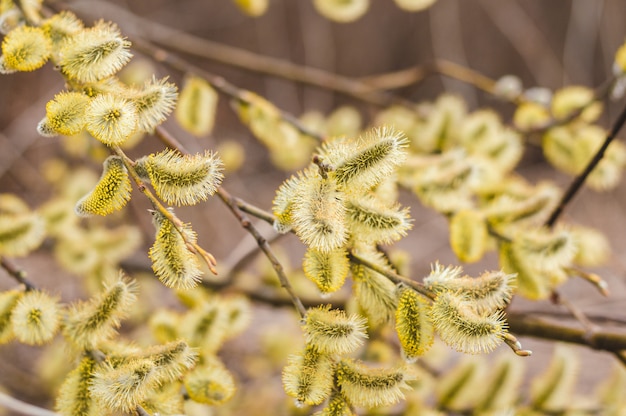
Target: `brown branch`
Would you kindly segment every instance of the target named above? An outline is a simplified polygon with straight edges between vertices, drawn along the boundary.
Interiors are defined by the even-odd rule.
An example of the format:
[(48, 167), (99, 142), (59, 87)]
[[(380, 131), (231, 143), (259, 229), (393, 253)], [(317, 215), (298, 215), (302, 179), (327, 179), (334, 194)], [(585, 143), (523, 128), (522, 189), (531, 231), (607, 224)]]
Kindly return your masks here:
[[(181, 58), (155, 46), (148, 42), (138, 39), (133, 39), (134, 49), (138, 50), (152, 57), (155, 61), (163, 63), (173, 69), (181, 72), (185, 74), (194, 74), (204, 79), (211, 84), (211, 86), (220, 92), (242, 103), (249, 105), (254, 105), (254, 101), (250, 98), (252, 93), (237, 87), (230, 83), (220, 76), (215, 75), (203, 69), (193, 65)], [(289, 113), (279, 109), (279, 114), (282, 119), (292, 125), (301, 133), (316, 139), (319, 141), (324, 141), (325, 137), (311, 130), (302, 124), (296, 117)]]
[[(217, 191), (218, 195), (239, 221), (243, 228), (247, 230), (256, 240), (259, 246), (271, 263), (278, 276), (281, 285), (288, 293), (294, 306), (302, 318), (306, 313), (306, 309), (292, 287), (282, 265), (276, 257), (270, 247), (267, 241), (259, 232), (249, 219), (240, 208), (240, 202), (229, 193), (221, 186)], [(180, 142), (160, 126), (156, 128), (156, 134), (167, 146), (175, 149), (184, 154), (189, 153)], [(262, 210), (257, 209), (258, 213)]]
[(422, 283), (404, 277), (394, 272), (369, 261), (366, 259), (354, 253), (349, 254), (350, 261), (364, 266), (386, 277), (395, 284), (405, 284), (421, 294), (434, 301), (436, 297), (435, 293), (426, 288)]
[(306, 315), (306, 309), (291, 285), (282, 265), (274, 254), (266, 240), (258, 231), (246, 215), (239, 209), (236, 198), (232, 197), (225, 189), (219, 188), (217, 193), (221, 200), (225, 203), (241, 224), (256, 240), (259, 246), (271, 263), (278, 276), (281, 286), (286, 290), (290, 297), (292, 302), (301, 318)]
[(574, 180), (564, 194), (558, 205), (551, 214), (548, 220), (546, 221), (545, 226), (550, 228), (555, 224), (567, 205), (574, 197), (580, 189), (589, 175), (602, 159), (606, 150), (626, 122), (626, 106), (625, 106), (599, 150), (596, 153), (589, 162), (585, 168)]
[(511, 332), (522, 335), (556, 341), (560, 341), (584, 345), (594, 349), (604, 350), (612, 352), (626, 350), (626, 333), (607, 330), (599, 328), (590, 333), (584, 329), (576, 328), (539, 318), (516, 312), (508, 312), (507, 319)]
[(395, 103), (411, 104), (401, 98), (385, 93), (375, 91), (370, 87), (354, 79), (329, 72), (324, 70), (296, 64), (285, 60), (258, 54), (245, 50), (195, 36), (185, 32), (140, 17), (109, 2), (93, 1), (87, 5), (88, 10), (79, 2), (71, 2), (68, 6), (76, 11), (95, 17), (113, 16), (112, 20), (126, 23), (134, 37), (139, 37), (155, 43), (172, 51), (220, 63), (245, 70), (288, 80), (336, 92), (378, 106), (388, 106)]
[(27, 272), (20, 268), (15, 264), (4, 256), (0, 256), (0, 266), (12, 277), (21, 284), (25, 286), (26, 291), (35, 290), (36, 286), (31, 283), (27, 278)]
[(32, 405), (16, 399), (0, 391), (0, 408), (5, 408), (13, 411), (19, 414), (34, 416), (61, 416), (56, 413), (49, 410)]
[(207, 265), (209, 269), (213, 274), (217, 274), (216, 266), (217, 264), (214, 256), (202, 248), (197, 242), (190, 240), (188, 235), (183, 231), (184, 223), (163, 205), (158, 198), (154, 196), (150, 190), (146, 186), (136, 171), (134, 167), (135, 162), (124, 153), (119, 146), (111, 148), (118, 156), (122, 158), (123, 162), (139, 191), (143, 193), (148, 199), (156, 210), (161, 214), (169, 221), (170, 221), (176, 230), (181, 236), (190, 251), (200, 256)]
[(462, 81), (490, 94), (495, 94), (494, 89), (496, 81), (478, 72), (471, 69), (447, 60), (440, 59), (433, 62), (393, 72), (361, 78), (360, 81), (374, 89), (393, 89), (405, 87), (418, 83), (422, 81), (429, 76), (436, 75), (443, 75), (456, 80)]

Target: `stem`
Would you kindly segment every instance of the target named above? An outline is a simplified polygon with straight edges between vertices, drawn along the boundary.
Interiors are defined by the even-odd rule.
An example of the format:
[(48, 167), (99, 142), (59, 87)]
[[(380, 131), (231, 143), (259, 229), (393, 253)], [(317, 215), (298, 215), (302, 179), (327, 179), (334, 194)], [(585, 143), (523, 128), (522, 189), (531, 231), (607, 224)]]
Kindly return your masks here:
[(384, 74), (361, 78), (360, 81), (368, 85), (373, 89), (392, 89), (404, 87), (420, 82), (429, 76), (437, 74), (443, 75), (469, 84), (494, 96), (494, 89), (496, 81), (476, 71), (449, 61), (440, 59), (427, 64)]
[(0, 255), (0, 265), (9, 275), (13, 277), (16, 281), (25, 286), (26, 291), (35, 290), (36, 288), (27, 278), (27, 272), (23, 270), (6, 258)]
[[(203, 78), (210, 83), (212, 87), (224, 94), (242, 103), (249, 105), (255, 105), (254, 101), (249, 98), (254, 95), (249, 91), (238, 88), (221, 77), (208, 72), (198, 67), (193, 65), (181, 58), (142, 40), (134, 39), (134, 48), (152, 57), (155, 61), (160, 62), (174, 69), (184, 73), (191, 73)], [(278, 110), (280, 117), (285, 121), (292, 125), (301, 133), (316, 139), (321, 142), (326, 138), (324, 136), (312, 131), (303, 125), (296, 117), (289, 113), (282, 110)]]
[[(267, 241), (254, 226), (240, 207), (241, 203), (222, 187), (218, 187), (217, 193), (220, 198), (227, 206), (239, 221), (243, 228), (247, 230), (256, 240), (259, 247), (270, 261), (277, 274), (282, 287), (287, 291), (296, 309), (301, 317), (306, 316), (306, 309), (289, 282), (282, 265), (278, 260), (271, 249)], [(184, 154), (189, 153), (178, 140), (169, 134), (166, 130), (159, 126), (156, 130), (157, 136), (168, 146), (175, 149)], [(252, 212), (260, 215), (265, 212), (256, 207)], [(266, 220), (270, 218), (273, 224), (273, 216), (268, 214), (264, 215)], [(244, 204), (248, 209), (248, 204)]]
[(352, 252), (349, 255), (350, 260), (355, 263), (360, 264), (386, 277), (395, 284), (403, 283), (417, 291), (419, 293), (434, 301), (436, 297), (435, 293), (426, 288), (422, 283), (404, 277), (392, 271), (386, 269), (359, 256)]
[(613, 332), (608, 330), (598, 329), (590, 334), (585, 329), (575, 328), (524, 314), (511, 312), (507, 313), (507, 319), (511, 331), (519, 335), (524, 335), (543, 339), (573, 343), (587, 346), (594, 349), (604, 350), (613, 352), (626, 350), (626, 335), (622, 332)]
[(186, 243), (187, 248), (194, 253), (199, 255), (205, 262), (212, 273), (216, 275), (217, 273), (216, 267), (217, 263), (215, 258), (201, 247), (194, 241), (188, 239), (187, 235), (183, 231), (184, 223), (162, 204), (145, 185), (134, 168), (134, 161), (127, 156), (117, 145), (112, 149), (117, 155), (121, 157), (131, 177), (140, 191), (148, 198), (155, 209), (170, 221)]
[(20, 414), (34, 416), (61, 416), (56, 413), (46, 409), (42, 408), (23, 402), (8, 395), (0, 391), (0, 408), (5, 408), (11, 410)]
[(256, 239), (257, 243), (266, 256), (270, 261), (277, 274), (282, 287), (286, 290), (289, 295), (301, 318), (306, 315), (306, 309), (291, 285), (282, 265), (274, 254), (266, 240), (258, 231), (246, 215), (239, 209), (236, 198), (232, 197), (229, 193), (222, 188), (218, 188), (217, 194), (228, 207), (246, 230)]
[(556, 222), (564, 210), (567, 204), (570, 202), (580, 189), (589, 175), (602, 159), (606, 150), (626, 121), (626, 106), (625, 106), (602, 145), (587, 165), (581, 174), (578, 175), (571, 184), (563, 196), (561, 200), (546, 222), (544, 226), (551, 228)]

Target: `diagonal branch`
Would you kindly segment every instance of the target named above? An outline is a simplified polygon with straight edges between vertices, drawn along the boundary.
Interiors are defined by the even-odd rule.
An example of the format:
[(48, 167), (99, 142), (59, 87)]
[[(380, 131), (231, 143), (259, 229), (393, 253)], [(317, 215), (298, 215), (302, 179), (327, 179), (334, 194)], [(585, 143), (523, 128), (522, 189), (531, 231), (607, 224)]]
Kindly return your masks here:
[(626, 122), (626, 106), (625, 106), (606, 138), (604, 142), (600, 148), (589, 162), (585, 168), (574, 180), (564, 194), (561, 200), (544, 225), (551, 228), (556, 222), (564, 210), (567, 204), (570, 202), (580, 189), (589, 175), (602, 159), (606, 150)]

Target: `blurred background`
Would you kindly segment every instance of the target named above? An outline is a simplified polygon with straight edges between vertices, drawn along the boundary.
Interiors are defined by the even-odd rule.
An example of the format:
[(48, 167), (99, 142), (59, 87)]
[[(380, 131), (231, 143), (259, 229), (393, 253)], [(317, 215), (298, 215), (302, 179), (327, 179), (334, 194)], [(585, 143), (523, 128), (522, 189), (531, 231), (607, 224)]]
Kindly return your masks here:
[[(334, 23), (319, 15), (309, 0), (270, 0), (268, 12), (256, 19), (242, 14), (231, 0), (131, 0), (127, 1), (75, 1), (56, 5), (70, 8), (88, 24), (98, 19), (113, 20), (130, 39), (142, 33), (146, 21), (165, 26), (217, 43), (355, 79), (431, 64), (436, 60), (446, 60), (465, 66), (495, 80), (510, 73), (520, 77), (525, 88), (539, 86), (554, 90), (566, 85), (598, 86), (611, 75), (615, 52), (626, 38), (626, 3), (622, 0), (474, 0), (439, 0), (428, 10), (414, 14), (400, 10), (392, 0), (372, 0), (369, 10), (360, 20), (345, 24)], [(15, 193), (35, 208), (51, 197), (50, 185), (43, 177), (42, 169), (52, 158), (65, 157), (72, 166), (87, 166), (99, 175), (101, 162), (67, 155), (59, 139), (37, 136), (36, 125), (45, 114), (45, 103), (64, 87), (62, 79), (50, 65), (35, 72), (0, 76), (0, 193)], [(605, 194), (583, 189), (567, 210), (565, 218), (606, 232), (615, 254), (607, 267), (596, 270), (610, 284), (612, 296), (604, 299), (586, 283), (572, 278), (561, 291), (589, 315), (625, 319), (626, 293), (626, 264), (622, 255), (626, 250), (626, 183)], [(190, 150), (215, 149), (225, 142), (235, 141), (245, 148), (245, 163), (235, 172), (226, 174), (224, 185), (231, 193), (265, 209), (270, 209), (275, 190), (291, 173), (274, 169), (265, 150), (239, 121), (225, 96), (220, 97), (214, 132), (201, 139), (189, 136), (171, 120), (165, 124)], [(211, 59), (188, 56), (189, 61), (241, 88), (256, 92), (296, 117), (313, 110), (328, 115), (340, 106), (354, 106), (367, 126), (381, 108), (337, 92), (259, 73), (253, 67), (241, 68)], [(409, 195), (403, 195), (402, 202), (411, 207), (414, 229), (396, 245), (411, 255), (411, 278), (425, 277), (434, 261), (449, 265), (458, 263), (449, 246), (446, 219), (425, 208)], [(225, 264), (256, 245), (216, 198), (196, 208), (177, 209), (177, 213), (196, 228), (201, 245)], [(412, 102), (431, 101), (446, 92), (461, 96), (471, 111), (485, 107), (494, 108), (509, 123), (514, 107), (462, 82), (435, 74), (392, 92)], [(37, 390), (35, 360), (41, 350), (12, 344), (0, 347), (0, 383), (18, 397), (50, 407), (50, 392)], [(58, 293), (65, 302), (84, 296), (76, 276), (60, 269), (45, 246), (19, 262), (36, 284)], [(606, 376), (614, 360), (609, 354), (576, 348), (583, 359), (578, 389), (587, 393)], [(571, 179), (546, 165), (540, 150), (529, 146), (518, 170), (531, 181), (548, 178), (565, 187)], [(150, 217), (144, 213), (148, 205), (136, 192), (122, 219), (139, 225), (145, 233), (143, 246), (133, 257), (146, 264), (152, 229)], [(552, 347), (551, 343), (522, 338), (523, 345), (536, 353), (528, 361), (530, 375), (544, 368)], [(292, 267), (298, 267), (304, 249), (294, 236), (287, 236), (276, 244), (291, 256)], [(294, 328), (293, 337), (299, 337), (295, 321), (288, 316), (276, 318), (271, 308), (259, 307), (256, 323), (287, 322)], [(157, 140), (148, 136), (128, 154), (135, 158), (163, 148)], [(512, 307), (517, 310), (533, 309), (559, 313), (563, 310), (546, 302), (533, 303), (517, 299)], [(623, 103), (607, 101), (600, 125), (609, 128)], [(170, 80), (182, 86), (183, 74), (153, 63), (157, 77), (170, 76)], [(497, 267), (497, 256), (489, 256), (482, 262), (465, 268), (470, 274)], [(240, 351), (247, 352), (245, 342), (235, 342), (224, 358), (236, 359)], [(0, 270), (0, 289), (13, 287), (11, 279)], [(254, 323), (243, 339), (257, 339), (260, 331)], [(148, 62), (141, 52), (135, 52), (134, 63)], [(272, 236), (270, 228), (260, 224), (261, 231)]]

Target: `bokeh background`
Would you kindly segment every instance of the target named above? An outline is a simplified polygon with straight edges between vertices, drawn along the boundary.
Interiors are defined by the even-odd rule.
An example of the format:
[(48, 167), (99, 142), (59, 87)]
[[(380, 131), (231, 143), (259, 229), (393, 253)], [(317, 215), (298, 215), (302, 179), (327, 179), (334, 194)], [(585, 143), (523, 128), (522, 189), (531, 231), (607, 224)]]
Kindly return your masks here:
[[(423, 13), (402, 12), (391, 0), (372, 0), (369, 11), (355, 23), (337, 24), (318, 15), (310, 0), (271, 0), (266, 15), (253, 19), (239, 12), (231, 0), (131, 0), (127, 1), (72, 1), (66, 5), (89, 23), (101, 18), (117, 22), (124, 34), (139, 35), (142, 30), (135, 17), (183, 31), (214, 42), (357, 79), (427, 64), (441, 58), (466, 66), (494, 79), (509, 74), (517, 75), (526, 87), (540, 86), (552, 89), (574, 84), (596, 87), (611, 75), (615, 51), (626, 39), (626, 3), (622, 0), (441, 0)], [(45, 113), (45, 103), (64, 87), (60, 75), (49, 65), (35, 72), (0, 76), (0, 193), (16, 193), (34, 208), (50, 198), (50, 185), (42, 178), (42, 168), (49, 159), (64, 155), (59, 139), (38, 137), (35, 126)], [(622, 184), (612, 191), (600, 194), (584, 189), (565, 212), (568, 219), (606, 231), (615, 253), (606, 268), (596, 270), (610, 283), (612, 296), (604, 299), (583, 281), (570, 280), (561, 291), (588, 314), (626, 320), (626, 263), (623, 255), (626, 251), (626, 184)], [(246, 163), (223, 182), (230, 192), (268, 210), (277, 186), (292, 173), (274, 169), (265, 150), (241, 123), (230, 107), (228, 97), (220, 97), (215, 129), (210, 136), (199, 139), (187, 135), (171, 120), (166, 124), (190, 150), (212, 149), (232, 139), (245, 147)], [(211, 60), (189, 57), (190, 62), (244, 89), (254, 91), (296, 116), (313, 109), (326, 114), (343, 105), (355, 106), (367, 126), (380, 108), (335, 92), (257, 73), (254, 68), (244, 69)], [(458, 263), (449, 247), (446, 220), (419, 205), (416, 199), (403, 194), (403, 203), (410, 205), (415, 227), (397, 246), (411, 254), (411, 278), (426, 276), (432, 262)], [(216, 198), (197, 208), (176, 211), (195, 226), (201, 244), (225, 264), (255, 245)], [(50, 391), (39, 388), (36, 371), (40, 350), (11, 344), (0, 348), (0, 384), (22, 399), (50, 407)], [(393, 92), (414, 102), (435, 100), (444, 91), (462, 96), (471, 110), (487, 107), (495, 108), (508, 123), (515, 107), (459, 81), (434, 74), (415, 85), (408, 85)], [(46, 246), (18, 262), (38, 285), (53, 291), (69, 302), (83, 295), (78, 278), (58, 268)], [(586, 393), (605, 378), (614, 360), (610, 355), (578, 347), (583, 363), (578, 389)], [(236, 360), (239, 353), (253, 353), (248, 344), (261, 333), (262, 324), (281, 322), (296, 327), (292, 317), (275, 314), (271, 308), (259, 307), (250, 330), (227, 351), (225, 359)], [(518, 170), (532, 181), (547, 177), (564, 186), (572, 179), (549, 168), (538, 149), (529, 147)], [(125, 213), (146, 232), (143, 248), (133, 255), (138, 262), (146, 262), (152, 227), (145, 211), (148, 206), (137, 193)], [(552, 344), (523, 338), (524, 346), (536, 352), (528, 361), (530, 375), (542, 370), (550, 356)], [(290, 255), (294, 267), (298, 267), (304, 249), (293, 235), (275, 243)], [(533, 303), (517, 300), (511, 307), (559, 313), (563, 310), (546, 302)], [(157, 140), (148, 136), (129, 155), (136, 157), (163, 148)], [(608, 128), (624, 102), (607, 102), (600, 124)], [(155, 63), (156, 76), (169, 76), (171, 80), (181, 86), (182, 74)], [(482, 263), (466, 268), (471, 273), (497, 267), (497, 258), (488, 256)], [(72, 166), (86, 165), (99, 172), (97, 161), (70, 159)], [(13, 281), (0, 270), (0, 288), (12, 287)], [(261, 223), (262, 232), (272, 236), (272, 231)], [(136, 51), (135, 62), (146, 58)], [(299, 336), (296, 328), (291, 336)]]

